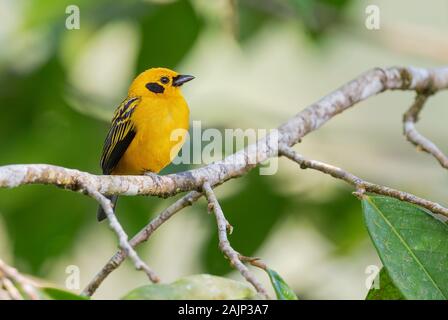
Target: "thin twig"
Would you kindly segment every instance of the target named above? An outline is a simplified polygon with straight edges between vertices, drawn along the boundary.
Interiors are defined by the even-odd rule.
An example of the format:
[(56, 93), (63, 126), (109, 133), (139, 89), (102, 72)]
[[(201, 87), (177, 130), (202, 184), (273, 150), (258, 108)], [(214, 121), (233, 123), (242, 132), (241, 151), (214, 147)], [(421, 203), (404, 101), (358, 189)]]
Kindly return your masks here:
[[(190, 206), (202, 196), (202, 193), (192, 191), (178, 200), (159, 214), (130, 240), (129, 243), (133, 248), (146, 241), (152, 234), (158, 228), (171, 217), (186, 207)], [(122, 250), (116, 252), (114, 256), (110, 258), (108, 262), (105, 265), (89, 283), (83, 291), (83, 295), (91, 296), (97, 289), (109, 274), (119, 267), (126, 258), (126, 253)]]
[(391, 197), (418, 205), (427, 209), (436, 214), (439, 214), (448, 217), (448, 209), (437, 203), (421, 198), (409, 193), (372, 183), (364, 180), (338, 167), (315, 160), (310, 160), (305, 158), (289, 147), (285, 146), (280, 146), (280, 154), (285, 156), (295, 162), (299, 164), (302, 169), (310, 168), (330, 175), (333, 177), (344, 181), (355, 187), (358, 194), (365, 191)]
[(403, 116), (403, 126), (404, 134), (409, 141), (420, 149), (434, 156), (438, 161), (443, 168), (448, 169), (448, 157), (431, 141), (418, 132), (414, 124), (419, 120), (419, 115), (428, 97), (428, 94), (418, 93), (413, 104)]
[(215, 215), (218, 227), (218, 231), (219, 245), (220, 249), (224, 254), (230, 261), (232, 266), (236, 268), (245, 279), (254, 286), (258, 293), (266, 299), (270, 299), (270, 298), (266, 290), (262, 285), (249, 270), (240, 260), (240, 254), (232, 248), (229, 241), (227, 237), (227, 233), (229, 228), (229, 224), (225, 217), (225, 216), (209, 182), (205, 182), (203, 186), (203, 191), (204, 191), (209, 204), (209, 210), (213, 211)]
[(38, 283), (24, 276), (18, 272), (15, 268), (8, 266), (5, 262), (0, 259), (0, 271), (1, 279), (6, 290), (11, 296), (12, 299), (23, 299), (20, 293), (15, 287), (13, 283), (15, 283), (19, 285), (27, 296), (29, 298), (33, 300), (39, 300), (39, 296), (35, 288), (38, 286)]
[(96, 200), (100, 205), (106, 214), (109, 221), (109, 225), (113, 231), (117, 234), (119, 241), (119, 245), (124, 252), (127, 257), (128, 255), (137, 270), (143, 270), (146, 274), (151, 282), (156, 283), (160, 281), (160, 280), (156, 273), (145, 264), (141, 259), (128, 241), (128, 237), (115, 215), (111, 201), (103, 195), (97, 191), (86, 187), (86, 193)]
[(0, 280), (0, 284), (3, 285), (3, 286), (8, 294), (12, 300), (24, 300), (24, 299), (17, 288), (16, 288), (11, 280), (7, 278), (3, 278), (1, 279)]

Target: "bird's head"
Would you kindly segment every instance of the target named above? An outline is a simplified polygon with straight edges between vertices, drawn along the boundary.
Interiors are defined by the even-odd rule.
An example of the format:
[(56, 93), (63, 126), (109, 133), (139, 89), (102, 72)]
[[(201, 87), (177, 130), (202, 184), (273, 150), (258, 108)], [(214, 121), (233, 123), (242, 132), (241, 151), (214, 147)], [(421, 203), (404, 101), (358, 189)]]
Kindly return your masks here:
[(180, 87), (185, 83), (195, 78), (189, 75), (181, 75), (176, 72), (166, 68), (151, 68), (138, 75), (132, 83), (129, 89), (129, 96), (167, 96), (165, 97), (180, 95), (181, 93)]

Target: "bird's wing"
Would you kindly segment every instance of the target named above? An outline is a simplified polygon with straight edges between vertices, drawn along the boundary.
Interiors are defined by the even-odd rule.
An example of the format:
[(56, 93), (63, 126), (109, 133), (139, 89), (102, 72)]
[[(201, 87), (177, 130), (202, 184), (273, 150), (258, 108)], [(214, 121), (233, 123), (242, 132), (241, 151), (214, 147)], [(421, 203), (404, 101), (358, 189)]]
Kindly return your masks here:
[(138, 104), (140, 100), (139, 98), (127, 98), (120, 105), (115, 112), (112, 121), (111, 127), (105, 141), (101, 158), (101, 166), (104, 174), (110, 174), (116, 166), (132, 141), (136, 134), (136, 129), (131, 119), (131, 116)]

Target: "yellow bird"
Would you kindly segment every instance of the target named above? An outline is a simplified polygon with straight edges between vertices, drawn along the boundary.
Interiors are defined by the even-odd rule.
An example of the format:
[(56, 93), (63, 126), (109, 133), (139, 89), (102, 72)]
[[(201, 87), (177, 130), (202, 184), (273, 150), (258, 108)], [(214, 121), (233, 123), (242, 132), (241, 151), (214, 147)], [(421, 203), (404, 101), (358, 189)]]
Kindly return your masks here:
[[(127, 97), (115, 111), (110, 129), (105, 141), (101, 158), (101, 165), (104, 175), (140, 175), (148, 171), (157, 173), (169, 164), (180, 149), (185, 138), (185, 134), (189, 127), (189, 109), (180, 88), (183, 84), (195, 78), (189, 75), (181, 75), (174, 71), (164, 68), (151, 68), (138, 75), (130, 86)], [(104, 211), (99, 207), (97, 217), (100, 222), (107, 217)], [(115, 208), (117, 196), (110, 196)]]

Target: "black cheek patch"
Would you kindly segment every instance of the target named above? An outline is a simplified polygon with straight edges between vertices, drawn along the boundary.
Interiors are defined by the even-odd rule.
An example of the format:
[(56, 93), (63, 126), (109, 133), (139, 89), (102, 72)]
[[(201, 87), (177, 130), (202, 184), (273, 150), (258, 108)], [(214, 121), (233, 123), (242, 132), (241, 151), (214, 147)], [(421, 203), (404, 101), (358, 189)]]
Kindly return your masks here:
[(151, 82), (146, 84), (146, 88), (152, 92), (157, 94), (158, 93), (163, 93), (165, 89), (164, 88), (164, 87), (157, 83)]

